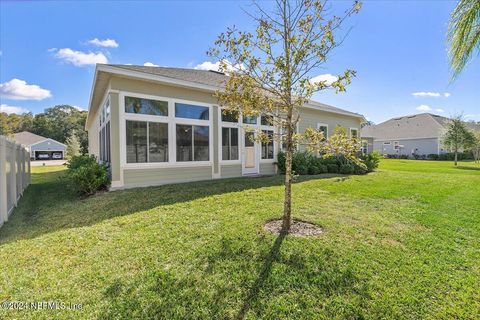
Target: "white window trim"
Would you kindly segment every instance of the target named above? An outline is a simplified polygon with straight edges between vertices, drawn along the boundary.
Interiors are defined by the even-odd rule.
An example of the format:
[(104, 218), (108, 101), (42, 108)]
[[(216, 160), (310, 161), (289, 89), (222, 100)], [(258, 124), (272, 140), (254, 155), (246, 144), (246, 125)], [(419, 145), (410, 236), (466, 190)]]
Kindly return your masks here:
[(353, 137), (352, 132), (354, 130), (356, 130), (357, 134), (357, 137), (355, 138), (360, 139), (360, 133), (359, 129), (354, 127), (350, 127), (349, 129), (350, 133), (350, 138), (352, 138)]
[[(119, 112), (120, 152), (120, 165), (121, 169), (134, 169), (157, 168), (207, 166), (213, 166), (214, 149), (213, 138), (213, 105), (201, 102), (167, 97), (144, 94), (126, 91), (119, 91)], [(166, 123), (168, 124), (168, 162), (126, 163), (126, 120)], [(209, 126), (209, 161), (176, 161), (176, 124)], [(125, 113), (125, 96), (164, 101), (168, 102), (168, 116), (162, 116)], [(209, 107), (209, 120), (203, 120), (183, 118), (175, 118), (175, 102), (188, 104)]]
[(327, 130), (326, 134), (325, 139), (328, 139), (329, 135), (329, 128), (328, 124), (322, 123), (317, 123), (317, 130), (319, 130), (322, 126), (327, 128)]

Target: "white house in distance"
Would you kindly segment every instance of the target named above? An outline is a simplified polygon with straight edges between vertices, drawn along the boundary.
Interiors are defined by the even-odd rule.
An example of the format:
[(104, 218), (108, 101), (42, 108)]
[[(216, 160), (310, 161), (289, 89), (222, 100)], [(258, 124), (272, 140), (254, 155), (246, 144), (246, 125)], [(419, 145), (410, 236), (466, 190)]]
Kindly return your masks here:
[[(442, 138), (448, 127), (450, 120), (451, 119), (437, 115), (428, 113), (423, 113), (419, 114), (411, 115), (391, 119), (377, 125), (368, 126), (361, 129), (361, 135), (363, 139), (368, 139), (373, 140), (373, 147), (368, 149), (369, 152), (373, 150), (385, 155), (404, 155), (408, 156), (419, 155), (440, 154), (449, 152), (444, 147), (442, 143)], [(472, 123), (466, 122), (467, 127), (472, 130), (480, 130), (480, 126)]]
[(66, 151), (66, 145), (63, 144), (55, 140), (37, 135), (27, 131), (23, 131), (14, 135), (14, 140), (23, 145), (29, 150), (30, 154), (30, 158), (33, 160), (59, 160), (64, 159)]

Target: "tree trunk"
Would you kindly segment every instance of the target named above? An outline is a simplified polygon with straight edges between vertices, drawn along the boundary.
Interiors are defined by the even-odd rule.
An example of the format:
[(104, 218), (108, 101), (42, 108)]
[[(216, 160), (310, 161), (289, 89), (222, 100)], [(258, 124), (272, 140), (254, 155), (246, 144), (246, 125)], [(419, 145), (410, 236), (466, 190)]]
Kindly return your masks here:
[(454, 165), (457, 166), (458, 155), (458, 151), (456, 147), (455, 149), (454, 158)]
[[(284, 203), (284, 207), (283, 222), (282, 227), (283, 231), (288, 232), (290, 228), (292, 220), (291, 215), (292, 193), (291, 189), (292, 187), (292, 155), (293, 153), (290, 146), (292, 143), (287, 141), (285, 176), (285, 184)], [(287, 140), (289, 135), (287, 133)]]

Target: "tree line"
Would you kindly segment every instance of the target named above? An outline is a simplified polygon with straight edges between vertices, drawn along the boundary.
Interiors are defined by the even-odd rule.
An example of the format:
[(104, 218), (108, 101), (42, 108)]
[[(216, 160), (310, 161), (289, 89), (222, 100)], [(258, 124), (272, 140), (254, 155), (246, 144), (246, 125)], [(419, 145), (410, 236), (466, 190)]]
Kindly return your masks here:
[(33, 115), (31, 112), (19, 115), (13, 114), (0, 113), (0, 135), (11, 136), (16, 133), (24, 131), (28, 131), (35, 134), (56, 140), (67, 145), (69, 139), (73, 135), (77, 138), (80, 145), (81, 152), (86, 153), (88, 149), (88, 137), (85, 128), (85, 124), (88, 112), (80, 110), (69, 105), (57, 105), (47, 109), (42, 113)]

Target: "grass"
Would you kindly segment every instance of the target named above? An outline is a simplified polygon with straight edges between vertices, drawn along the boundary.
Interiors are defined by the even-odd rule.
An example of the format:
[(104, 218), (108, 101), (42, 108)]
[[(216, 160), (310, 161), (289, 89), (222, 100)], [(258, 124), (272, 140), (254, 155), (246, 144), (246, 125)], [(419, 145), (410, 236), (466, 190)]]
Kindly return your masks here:
[(62, 167), (33, 167), (33, 180), (10, 220), (0, 231), (0, 300), (21, 301), (52, 301), (81, 304), (81, 310), (0, 310), (0, 318), (37, 319), (133, 319), (146, 318), (169, 319), (313, 319), (478, 319), (480, 314), (480, 169), (472, 163), (464, 162), (456, 169), (450, 162), (383, 160), (379, 171), (365, 176), (320, 176), (299, 178), (294, 186), (294, 213), (297, 218), (317, 223), (326, 231), (319, 238), (277, 237), (262, 230), (265, 221), (279, 217), (282, 211), (282, 177), (221, 180), (103, 193), (81, 200), (67, 189)]

